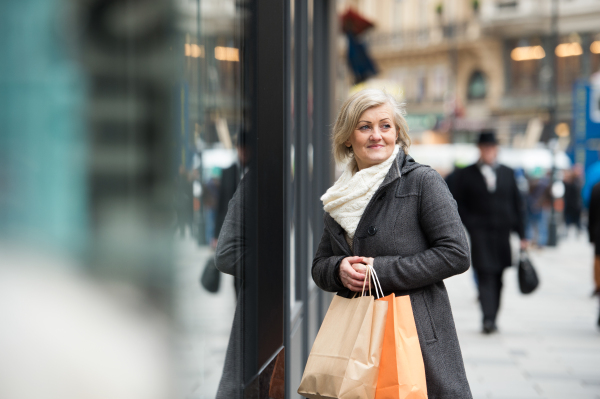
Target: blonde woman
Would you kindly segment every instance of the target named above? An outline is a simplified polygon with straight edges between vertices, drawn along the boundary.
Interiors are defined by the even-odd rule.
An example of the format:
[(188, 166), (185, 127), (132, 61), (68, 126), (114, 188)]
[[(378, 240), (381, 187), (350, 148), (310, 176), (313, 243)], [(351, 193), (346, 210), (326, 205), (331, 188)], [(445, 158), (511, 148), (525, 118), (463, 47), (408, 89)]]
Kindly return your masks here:
[(342, 106), (333, 129), (333, 151), (336, 162), (346, 164), (346, 169), (338, 180), (323, 196), (325, 229), (312, 265), (312, 278), (321, 289), (349, 298), (362, 289), (367, 264), (374, 266), (385, 294), (410, 295), (425, 367), (428, 395), (429, 399), (468, 399), (472, 397), (467, 379), (448, 297), (443, 280), (466, 271), (470, 264), (468, 245), (455, 202), (444, 181), (436, 171), (413, 160), (407, 153), (410, 142), (402, 108), (390, 94), (379, 90), (364, 90), (353, 95)]

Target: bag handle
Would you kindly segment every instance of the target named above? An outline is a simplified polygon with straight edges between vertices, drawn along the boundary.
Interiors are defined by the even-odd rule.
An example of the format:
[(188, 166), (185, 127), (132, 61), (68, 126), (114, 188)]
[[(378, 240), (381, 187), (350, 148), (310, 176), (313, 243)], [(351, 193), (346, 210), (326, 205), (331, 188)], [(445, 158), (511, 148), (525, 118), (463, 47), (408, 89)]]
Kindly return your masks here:
[[(366, 267), (365, 278), (363, 281), (363, 285), (362, 289), (361, 296), (364, 296), (365, 292), (366, 282), (369, 281), (370, 283), (371, 273), (371, 269), (369, 264), (366, 264)], [(371, 296), (371, 286), (369, 283), (369, 296)]]
[(378, 298), (382, 298), (383, 296), (383, 291), (380, 284), (377, 274), (374, 268), (374, 267), (371, 266), (372, 271), (372, 275), (374, 276), (375, 289), (377, 290), (378, 287), (379, 291), (379, 295)]
[[(366, 273), (361, 294), (361, 296), (365, 294), (366, 282), (373, 280), (376, 295), (378, 299), (383, 297), (383, 292), (375, 270), (370, 264), (366, 264)], [(371, 296), (371, 284), (369, 284), (369, 296)]]

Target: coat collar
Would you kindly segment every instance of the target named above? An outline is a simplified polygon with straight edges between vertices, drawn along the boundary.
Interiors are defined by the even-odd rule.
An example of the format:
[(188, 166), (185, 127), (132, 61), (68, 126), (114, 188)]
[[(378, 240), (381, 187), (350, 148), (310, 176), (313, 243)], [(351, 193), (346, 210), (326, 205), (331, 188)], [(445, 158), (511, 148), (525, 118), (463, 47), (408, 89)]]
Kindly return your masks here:
[(423, 166), (417, 162), (401, 148), (398, 153), (397, 156), (388, 173), (384, 179), (381, 185), (383, 187), (404, 175), (419, 167)]
[[(420, 167), (425, 166), (418, 163), (401, 148), (398, 153), (394, 162), (380, 186), (382, 188), (390, 184), (401, 177)], [(334, 240), (338, 241), (338, 244), (348, 252), (349, 256), (352, 256), (352, 251), (345, 239), (344, 234), (344, 230), (338, 222), (326, 212), (325, 215), (325, 226), (329, 231)], [(377, 194), (372, 197), (375, 198)]]

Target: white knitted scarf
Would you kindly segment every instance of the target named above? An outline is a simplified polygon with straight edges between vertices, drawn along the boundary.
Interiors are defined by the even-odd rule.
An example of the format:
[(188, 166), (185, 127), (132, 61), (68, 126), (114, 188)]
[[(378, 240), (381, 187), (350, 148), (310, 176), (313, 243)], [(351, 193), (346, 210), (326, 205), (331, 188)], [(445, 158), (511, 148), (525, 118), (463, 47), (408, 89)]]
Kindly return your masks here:
[(345, 170), (338, 180), (327, 191), (321, 198), (324, 206), (324, 210), (330, 214), (334, 220), (338, 222), (348, 235), (347, 240), (351, 243), (353, 239), (357, 226), (368, 203), (383, 181), (395, 159), (399, 151), (399, 146), (396, 145), (392, 155), (382, 163), (354, 172), (356, 168), (356, 161), (354, 160), (348, 163)]

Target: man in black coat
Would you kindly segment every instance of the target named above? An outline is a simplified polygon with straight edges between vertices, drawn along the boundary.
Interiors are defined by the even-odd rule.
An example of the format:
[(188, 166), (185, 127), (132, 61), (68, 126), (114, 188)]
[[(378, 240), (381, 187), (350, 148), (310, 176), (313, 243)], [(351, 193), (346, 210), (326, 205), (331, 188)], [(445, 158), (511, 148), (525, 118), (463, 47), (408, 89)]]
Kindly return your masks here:
[(502, 276), (504, 269), (512, 264), (512, 256), (509, 239), (511, 230), (516, 231), (520, 236), (522, 250), (527, 246), (524, 231), (524, 210), (522, 198), (519, 192), (513, 170), (497, 162), (498, 144), (493, 131), (484, 131), (479, 135), (478, 145), (480, 152), (480, 158), (478, 162), (459, 171), (452, 187), (462, 221), (470, 235), (472, 260), (478, 283), (480, 303), (483, 315), (483, 332), (487, 334), (497, 331), (496, 319), (500, 304), (502, 284)]

